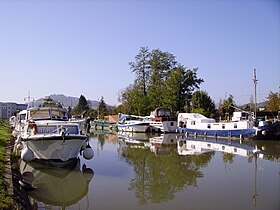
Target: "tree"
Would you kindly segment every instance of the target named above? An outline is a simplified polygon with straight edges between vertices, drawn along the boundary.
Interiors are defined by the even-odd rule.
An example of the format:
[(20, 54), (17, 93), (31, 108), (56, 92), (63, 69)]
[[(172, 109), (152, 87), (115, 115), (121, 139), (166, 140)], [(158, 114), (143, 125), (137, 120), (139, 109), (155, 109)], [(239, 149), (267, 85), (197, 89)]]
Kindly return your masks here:
[(135, 57), (135, 62), (129, 62), (130, 68), (136, 75), (135, 84), (137, 84), (139, 88), (143, 93), (144, 96), (148, 95), (147, 94), (147, 87), (149, 83), (150, 69), (149, 58), (150, 60), (150, 53), (148, 47), (141, 47), (139, 52)]
[(144, 93), (136, 86), (138, 85), (131, 85), (125, 89), (120, 93), (119, 94), (119, 99), (118, 99), (122, 104), (122, 106), (119, 106), (120, 110), (120, 112), (129, 114), (142, 115), (147, 115), (149, 111), (149, 104), (148, 97), (142, 94)]
[(74, 107), (73, 112), (76, 115), (82, 115), (86, 113), (89, 109), (89, 105), (87, 100), (86, 99), (82, 94), (79, 99), (78, 104)]
[(184, 79), (182, 82), (183, 83), (182, 86), (183, 87), (182, 92), (184, 93), (185, 97), (185, 110), (186, 112), (190, 112), (191, 108), (190, 103), (191, 105), (191, 101), (192, 95), (195, 89), (198, 89), (200, 84), (205, 81), (202, 79), (197, 77), (197, 74), (198, 68), (194, 68), (192, 69), (188, 69), (185, 74)]
[(267, 107), (268, 111), (279, 111), (280, 109), (280, 93), (273, 93), (271, 90), (267, 98)]
[(230, 117), (232, 115), (235, 109), (234, 107), (236, 106), (232, 95), (228, 95), (230, 96), (228, 98), (224, 100), (220, 100), (218, 108), (221, 115), (226, 117), (227, 113)]
[(158, 49), (151, 51), (150, 67), (151, 65), (151, 77), (150, 79), (151, 83), (149, 87), (149, 93), (150, 109), (152, 110), (158, 107), (163, 106), (163, 96), (162, 91), (164, 87), (164, 83), (166, 79), (169, 75), (169, 72), (175, 67), (177, 63), (175, 59), (175, 56), (167, 52), (162, 52), (162, 51)]
[(192, 94), (195, 89), (199, 87), (199, 84), (203, 82), (203, 80), (199, 78), (197, 78), (197, 70), (199, 69), (190, 69), (186, 70), (186, 69), (183, 65), (179, 65), (170, 71), (168, 76), (164, 83), (165, 86), (163, 90), (163, 105), (170, 108), (174, 111), (184, 111), (185, 105), (186, 104), (188, 99)]
[(107, 108), (106, 104), (104, 100), (104, 97), (102, 96), (99, 103), (98, 109), (99, 113), (99, 117), (100, 119), (104, 119), (105, 115), (106, 117), (107, 112)]
[(208, 96), (207, 92), (203, 91), (196, 91), (193, 95), (191, 101), (191, 111), (197, 113), (199, 113), (204, 115), (207, 117), (215, 118), (216, 112), (215, 104), (213, 100)]

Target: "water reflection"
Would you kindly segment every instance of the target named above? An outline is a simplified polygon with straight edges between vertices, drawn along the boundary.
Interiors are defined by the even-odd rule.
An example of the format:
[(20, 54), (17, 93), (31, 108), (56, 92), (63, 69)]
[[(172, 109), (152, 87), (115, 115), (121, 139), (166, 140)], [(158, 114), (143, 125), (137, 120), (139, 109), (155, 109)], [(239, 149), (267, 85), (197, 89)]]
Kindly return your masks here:
[(203, 177), (203, 174), (200, 169), (208, 164), (214, 153), (203, 154), (194, 158), (179, 156), (177, 155), (176, 144), (176, 134), (161, 134), (163, 135), (150, 137), (148, 142), (137, 140), (132, 140), (128, 138), (121, 139), (119, 152), (120, 151), (123, 159), (133, 167), (136, 176), (130, 181), (129, 188), (130, 191), (135, 191), (135, 195), (139, 200), (141, 204), (145, 204), (149, 202), (155, 203), (159, 203), (173, 199), (176, 193), (181, 190), (186, 189), (188, 186), (197, 187), (197, 179)]
[(227, 139), (200, 139), (187, 137), (176, 134), (165, 134), (149, 136), (148, 141), (146, 137), (142, 140), (139, 134), (123, 133), (119, 136), (119, 152), (122, 158), (132, 166), (134, 171), (135, 175), (130, 181), (128, 190), (134, 191), (135, 195), (139, 200), (141, 204), (154, 203), (160, 203), (174, 199), (177, 193), (190, 187), (198, 188), (198, 180), (205, 177), (203, 171), (209, 164), (217, 152), (222, 153), (222, 159), (225, 164), (232, 164), (236, 156), (248, 159), (248, 163), (254, 162), (254, 169), (251, 174), (255, 177), (252, 182), (254, 184), (252, 196), (252, 201), (255, 207), (258, 195), (257, 190), (257, 159), (262, 159), (279, 160), (279, 145), (277, 143), (246, 141), (239, 141)]
[[(53, 209), (55, 207), (64, 209), (79, 202), (79, 201), (88, 194), (89, 184), (93, 177), (94, 173), (92, 169), (88, 168), (84, 165), (80, 168), (80, 160), (76, 158), (73, 163), (67, 166), (67, 168), (61, 168), (48, 166), (33, 162), (27, 164), (22, 161), (20, 165), (20, 171), (22, 175), (23, 179), (21, 183), (25, 183), (24, 187), (27, 188), (32, 186), (32, 190), (29, 191), (29, 196), (31, 197), (34, 209), (41, 208), (46, 208), (46, 206)], [(87, 206), (86, 202), (84, 205)]]
[[(37, 188), (29, 193), (39, 209), (57, 209), (61, 208), (72, 209), (121, 209), (150, 210), (159, 209), (163, 210), (172, 209), (180, 210), (187, 209), (225, 209), (229, 210), (240, 209), (258, 210), (267, 209), (279, 209), (279, 185), (275, 184), (279, 182), (280, 142), (252, 141), (244, 141), (225, 139), (203, 139), (186, 137), (175, 134), (106, 133), (105, 132), (92, 133), (89, 143), (96, 153), (92, 160), (84, 160), (81, 156), (81, 164), (79, 161), (68, 169), (54, 168), (31, 164), (21, 166), (21, 172), (31, 172), (23, 175)], [(88, 167), (82, 166), (85, 162)]]

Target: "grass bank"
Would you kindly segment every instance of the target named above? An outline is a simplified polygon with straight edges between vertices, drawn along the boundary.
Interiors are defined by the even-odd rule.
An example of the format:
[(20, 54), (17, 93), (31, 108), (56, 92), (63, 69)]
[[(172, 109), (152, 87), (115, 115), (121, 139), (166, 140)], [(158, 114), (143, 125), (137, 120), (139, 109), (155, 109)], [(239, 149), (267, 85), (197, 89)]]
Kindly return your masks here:
[(9, 142), (10, 138), (11, 131), (9, 125), (7, 121), (1, 121), (0, 119), (0, 209), (13, 209), (13, 200), (8, 194), (8, 188), (7, 184), (5, 180), (5, 166), (7, 162), (6, 153), (7, 149), (6, 149)]

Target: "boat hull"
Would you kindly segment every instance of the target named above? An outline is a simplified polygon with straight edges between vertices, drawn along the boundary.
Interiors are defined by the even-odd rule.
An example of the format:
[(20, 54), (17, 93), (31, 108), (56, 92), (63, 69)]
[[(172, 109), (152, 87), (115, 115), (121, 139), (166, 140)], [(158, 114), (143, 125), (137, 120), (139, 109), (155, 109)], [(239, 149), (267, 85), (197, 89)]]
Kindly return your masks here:
[(33, 151), (34, 155), (34, 159), (37, 160), (54, 162), (56, 164), (60, 165), (62, 164), (58, 162), (60, 162), (64, 163), (71, 162), (71, 159), (74, 159), (78, 157), (80, 150), (85, 143), (85, 142), (87, 138), (81, 138), (69, 137), (62, 139), (64, 138), (52, 137), (45, 137), (47, 138), (35, 139), (27, 139), (29, 140), (22, 139), (23, 148), (27, 147), (27, 146)]
[(164, 121), (162, 122), (152, 121), (151, 120), (150, 125), (149, 131), (152, 132), (169, 133), (176, 132), (177, 126), (177, 121)]
[(230, 137), (240, 137), (241, 135), (244, 137), (251, 137), (255, 135), (256, 133), (256, 129), (252, 128), (244, 129), (224, 130), (212, 130), (200, 129), (182, 128), (178, 128), (177, 131), (181, 133), (186, 133), (196, 135), (211, 136)]

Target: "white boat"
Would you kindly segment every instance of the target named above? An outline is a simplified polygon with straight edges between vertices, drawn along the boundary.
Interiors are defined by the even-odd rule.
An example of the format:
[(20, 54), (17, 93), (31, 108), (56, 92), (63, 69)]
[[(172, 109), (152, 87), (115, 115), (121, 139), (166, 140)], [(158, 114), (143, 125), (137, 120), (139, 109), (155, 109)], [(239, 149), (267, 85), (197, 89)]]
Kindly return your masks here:
[(255, 135), (256, 131), (253, 120), (251, 114), (244, 112), (234, 112), (233, 115), (232, 120), (228, 122), (227, 121), (223, 122), (216, 122), (214, 119), (205, 117), (204, 115), (196, 113), (178, 113), (178, 131), (180, 132), (197, 135), (211, 136), (234, 137), (250, 137)]
[(22, 134), (24, 127), (26, 123), (26, 118), (27, 110), (23, 110), (21, 111), (15, 116), (14, 125), (13, 129), (12, 134), (15, 138), (17, 138)]
[[(20, 138), (17, 139), (15, 147), (21, 150), (21, 157), (26, 163), (32, 160), (53, 162), (59, 166), (63, 166), (73, 159), (77, 158), (82, 147), (86, 145), (87, 135), (83, 134), (80, 129), (79, 124), (69, 121), (66, 114), (66, 109), (55, 107), (34, 107), (27, 109), (25, 122), (21, 132)], [(89, 159), (94, 155), (90, 156), (84, 157)], [(84, 155), (88, 153), (88, 151), (84, 151)]]
[(121, 114), (120, 115), (119, 120), (117, 123), (118, 129), (119, 131), (128, 132), (146, 132), (149, 127), (150, 123), (143, 120), (143, 116), (142, 118), (138, 116), (133, 115)]
[(147, 116), (145, 120), (145, 121), (150, 123), (150, 126), (149, 131), (152, 132), (165, 132), (163, 133), (170, 132), (176, 132), (177, 126), (177, 118), (171, 115), (171, 110), (168, 108), (158, 108), (151, 112), (150, 116)]

